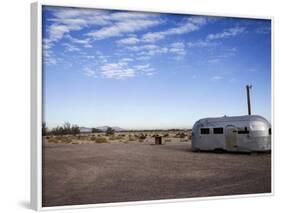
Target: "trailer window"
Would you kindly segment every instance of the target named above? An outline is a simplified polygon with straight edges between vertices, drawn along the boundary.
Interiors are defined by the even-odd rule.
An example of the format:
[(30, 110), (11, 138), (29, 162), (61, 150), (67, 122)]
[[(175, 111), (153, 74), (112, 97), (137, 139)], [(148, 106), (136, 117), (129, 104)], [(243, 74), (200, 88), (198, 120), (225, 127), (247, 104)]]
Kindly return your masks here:
[(200, 131), (201, 129), (201, 134), (210, 134), (210, 129), (208, 128), (201, 128)]
[(223, 128), (214, 128), (213, 131), (214, 134), (223, 134)]
[(247, 127), (243, 128), (245, 129), (239, 128), (238, 130), (238, 134), (249, 134), (249, 131)]
[(269, 128), (269, 135), (271, 135), (271, 128)]

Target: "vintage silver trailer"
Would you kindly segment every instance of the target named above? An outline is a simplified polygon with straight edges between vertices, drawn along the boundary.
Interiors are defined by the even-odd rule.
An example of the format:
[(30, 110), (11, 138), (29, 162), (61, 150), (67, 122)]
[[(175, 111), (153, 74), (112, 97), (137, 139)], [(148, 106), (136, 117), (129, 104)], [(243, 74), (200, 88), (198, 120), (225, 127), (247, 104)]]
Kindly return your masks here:
[(209, 150), (223, 150), (235, 152), (236, 151), (243, 152), (267, 151), (271, 150), (271, 126), (269, 122), (264, 118), (260, 116), (256, 115), (247, 115), (243, 116), (227, 116), (215, 118), (206, 118), (198, 120), (194, 125), (192, 129), (192, 151)]

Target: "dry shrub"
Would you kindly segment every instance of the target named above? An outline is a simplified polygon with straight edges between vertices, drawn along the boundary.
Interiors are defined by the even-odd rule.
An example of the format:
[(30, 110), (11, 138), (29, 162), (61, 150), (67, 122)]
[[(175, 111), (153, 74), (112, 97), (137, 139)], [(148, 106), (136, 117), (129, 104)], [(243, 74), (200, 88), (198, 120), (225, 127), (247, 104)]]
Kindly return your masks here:
[(139, 139), (138, 142), (144, 142), (144, 139)]
[(169, 137), (169, 135), (170, 134), (166, 133), (162, 136), (165, 137)]
[(116, 140), (116, 136), (114, 135), (110, 135), (109, 138), (109, 140)]
[(177, 138), (185, 138), (186, 136), (186, 134), (184, 133), (178, 133), (174, 136)]
[(128, 137), (128, 141), (134, 141), (135, 139), (135, 137), (134, 136), (130, 134)]
[(79, 135), (78, 138), (80, 140), (88, 140), (88, 136), (84, 135)]
[(116, 135), (115, 138), (117, 140), (121, 140), (126, 136), (124, 135)]
[(173, 140), (169, 139), (165, 139), (164, 142), (171, 142)]
[(71, 143), (72, 141), (72, 139), (68, 137), (62, 137), (61, 140), (62, 143)]
[(96, 136), (94, 135), (93, 134), (90, 138), (91, 141), (95, 141), (96, 140)]
[(72, 140), (77, 140), (77, 137), (75, 136), (69, 136), (68, 138)]
[(73, 142), (70, 143), (72, 144), (81, 144), (77, 141), (73, 141)]
[(181, 139), (180, 142), (188, 142), (190, 140), (186, 139)]
[(59, 141), (63, 139), (63, 136), (58, 136), (54, 137), (55, 139)]
[(95, 139), (95, 142), (98, 143), (107, 143), (108, 142), (107, 138), (103, 137), (99, 137)]
[(146, 139), (147, 135), (142, 133), (143, 134), (138, 135), (138, 138), (142, 140)]
[(46, 141), (49, 143), (58, 143), (58, 140), (54, 138), (51, 138)]
[(109, 138), (109, 140), (120, 140), (124, 139), (124, 136), (120, 135), (111, 135)]

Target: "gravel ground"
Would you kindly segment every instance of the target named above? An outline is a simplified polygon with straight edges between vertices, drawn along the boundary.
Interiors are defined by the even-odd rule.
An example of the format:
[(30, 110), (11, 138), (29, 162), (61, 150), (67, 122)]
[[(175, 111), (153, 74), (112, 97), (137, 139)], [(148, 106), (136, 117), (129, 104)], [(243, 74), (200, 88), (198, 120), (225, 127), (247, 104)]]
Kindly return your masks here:
[(121, 143), (111, 144), (45, 144), (43, 150), (43, 206), (76, 205), (115, 202), (167, 199), (214, 196), (261, 193), (271, 193), (271, 154), (237, 154), (225, 153), (221, 154), (204, 152), (197, 153), (191, 152), (191, 144), (187, 142), (172, 142), (164, 145), (134, 144), (125, 144)]

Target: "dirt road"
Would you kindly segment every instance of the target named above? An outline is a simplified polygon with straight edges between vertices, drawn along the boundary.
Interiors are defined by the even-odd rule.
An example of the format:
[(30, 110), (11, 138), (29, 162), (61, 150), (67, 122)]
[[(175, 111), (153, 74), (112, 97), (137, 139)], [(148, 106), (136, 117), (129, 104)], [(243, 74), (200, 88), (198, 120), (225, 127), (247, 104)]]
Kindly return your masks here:
[(130, 201), (183, 198), (228, 195), (260, 193), (271, 192), (271, 154), (235, 154), (225, 153), (221, 154), (211, 153), (197, 153), (191, 152), (190, 143), (178, 143), (168, 143), (164, 145), (134, 144), (125, 144), (121, 143), (111, 144), (44, 144), (43, 155), (43, 206), (67, 205)]

